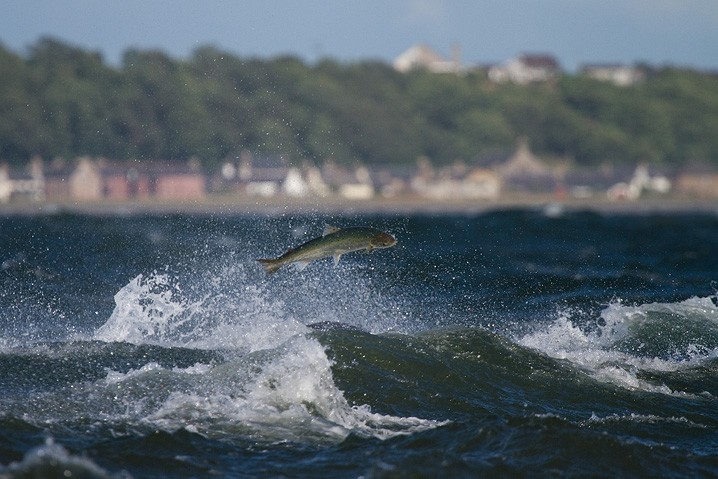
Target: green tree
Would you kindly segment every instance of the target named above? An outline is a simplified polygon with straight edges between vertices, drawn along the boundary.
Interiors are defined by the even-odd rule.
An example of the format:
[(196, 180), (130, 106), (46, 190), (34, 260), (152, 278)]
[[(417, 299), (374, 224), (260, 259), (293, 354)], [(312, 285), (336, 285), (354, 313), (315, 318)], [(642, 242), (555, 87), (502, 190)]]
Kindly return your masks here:
[(527, 137), (537, 154), (572, 158), (580, 165), (644, 161), (673, 165), (691, 161), (718, 163), (718, 76), (677, 68), (649, 69), (646, 81), (628, 88), (569, 74), (554, 82), (534, 85), (492, 84), (480, 70), (459, 75), (415, 71), (403, 75), (380, 61), (345, 64), (326, 59), (310, 67), (291, 55), (267, 60), (240, 58), (212, 46), (199, 47), (188, 60), (176, 60), (159, 51), (127, 50), (120, 68), (107, 66), (98, 53), (85, 51), (52, 38), (42, 38), (23, 57), (0, 47), (0, 159), (23, 162), (35, 153), (45, 157), (91, 155), (122, 159), (182, 161), (198, 156), (208, 168), (216, 168), (227, 156), (237, 156), (242, 149), (287, 154), (295, 161), (306, 159), (321, 162), (330, 158), (342, 163), (413, 163), (418, 156), (428, 156), (435, 164), (448, 164), (458, 159), (469, 161), (487, 150), (514, 148), (517, 137)]

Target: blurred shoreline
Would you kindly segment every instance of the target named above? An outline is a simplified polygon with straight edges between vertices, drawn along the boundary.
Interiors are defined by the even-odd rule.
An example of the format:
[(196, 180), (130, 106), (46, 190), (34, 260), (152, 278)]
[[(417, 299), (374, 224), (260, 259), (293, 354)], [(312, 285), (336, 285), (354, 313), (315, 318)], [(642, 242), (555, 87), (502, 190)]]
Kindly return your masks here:
[(478, 214), (494, 211), (520, 209), (536, 209), (544, 211), (548, 216), (557, 216), (565, 212), (584, 211), (608, 214), (695, 213), (713, 213), (718, 215), (718, 199), (704, 199), (673, 197), (654, 197), (635, 200), (614, 201), (606, 199), (557, 199), (550, 195), (522, 195), (492, 200), (431, 200), (409, 197), (362, 200), (348, 200), (310, 197), (304, 198), (281, 197), (265, 198), (226, 196), (209, 197), (196, 201), (168, 201), (146, 200), (138, 201), (46, 202), (13, 202), (0, 205), (0, 216), (20, 215), (24, 216), (64, 214), (111, 215), (131, 215), (192, 214), (215, 215), (261, 215), (306, 214), (339, 215), (377, 214), (384, 215), (435, 214)]

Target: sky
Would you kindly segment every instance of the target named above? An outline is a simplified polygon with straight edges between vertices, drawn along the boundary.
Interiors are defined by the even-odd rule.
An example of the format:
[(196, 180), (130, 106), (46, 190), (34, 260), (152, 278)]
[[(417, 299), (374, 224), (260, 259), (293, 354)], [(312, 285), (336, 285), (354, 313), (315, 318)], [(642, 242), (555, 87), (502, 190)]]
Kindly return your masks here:
[(546, 53), (554, 55), (565, 70), (574, 71), (584, 63), (646, 63), (656, 66), (674, 66), (718, 71), (718, 0), (201, 0), (9, 0), (4, 3), (0, 17), (0, 44), (23, 56), (39, 38), (49, 36), (84, 49), (100, 52), (107, 63), (120, 66), (123, 52), (130, 48), (159, 49), (175, 58), (188, 58), (197, 47), (211, 45), (240, 57), (269, 58), (281, 55), (294, 55), (309, 64), (326, 57), (346, 63), (370, 60), (391, 61), (415, 43), (427, 44), (448, 59), (454, 46), (459, 46), (463, 65), (501, 63), (522, 53)]

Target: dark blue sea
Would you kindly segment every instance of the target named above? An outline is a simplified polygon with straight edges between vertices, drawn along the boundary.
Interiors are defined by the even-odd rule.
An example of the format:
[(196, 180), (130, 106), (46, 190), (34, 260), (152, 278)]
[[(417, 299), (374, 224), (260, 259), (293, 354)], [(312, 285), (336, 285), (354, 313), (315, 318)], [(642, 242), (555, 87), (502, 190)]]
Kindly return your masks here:
[[(149, 214), (87, 215), (64, 213), (0, 216), (0, 477), (180, 478), (325, 477), (340, 478), (469, 477), (717, 477), (718, 469), (718, 213), (613, 214), (538, 208), (468, 214), (364, 215), (313, 214), (177, 215)], [(378, 227), (395, 235), (399, 243), (391, 249), (345, 255), (336, 267), (330, 258), (317, 261), (301, 271), (290, 266), (268, 277), (254, 259), (274, 256), (322, 233), (325, 225)]]

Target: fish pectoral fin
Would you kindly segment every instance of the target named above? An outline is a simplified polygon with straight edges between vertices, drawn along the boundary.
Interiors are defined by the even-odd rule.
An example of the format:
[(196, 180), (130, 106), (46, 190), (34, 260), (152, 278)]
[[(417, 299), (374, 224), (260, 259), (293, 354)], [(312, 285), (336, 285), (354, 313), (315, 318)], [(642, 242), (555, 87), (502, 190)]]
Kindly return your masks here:
[(334, 264), (335, 266), (339, 264), (341, 258), (341, 254), (335, 254), (334, 257)]
[(341, 228), (329, 225), (325, 225), (324, 231), (323, 232), (323, 236), (326, 236), (330, 234), (338, 232)]
[(297, 271), (302, 271), (309, 265), (311, 261), (299, 261), (295, 263)]

